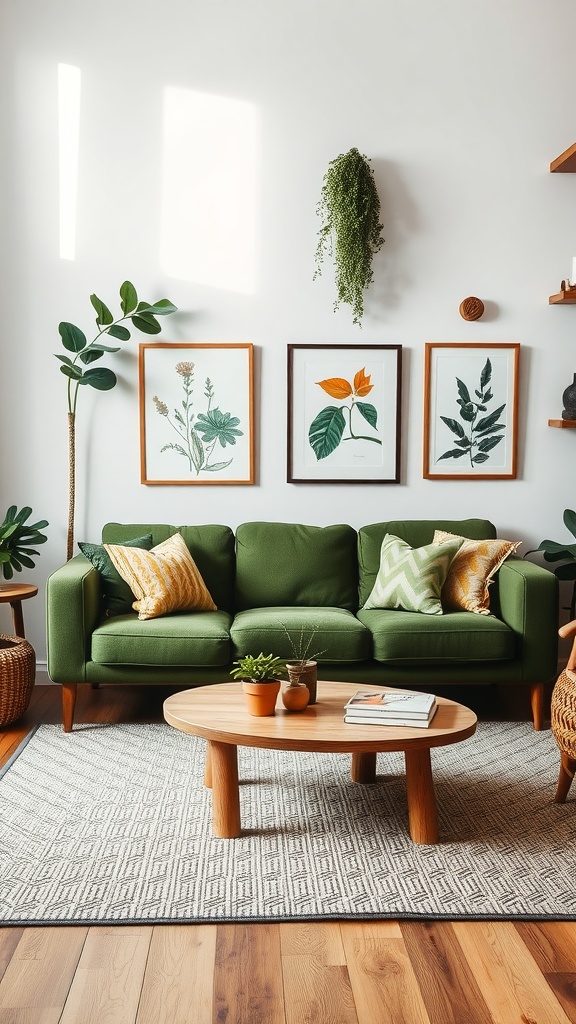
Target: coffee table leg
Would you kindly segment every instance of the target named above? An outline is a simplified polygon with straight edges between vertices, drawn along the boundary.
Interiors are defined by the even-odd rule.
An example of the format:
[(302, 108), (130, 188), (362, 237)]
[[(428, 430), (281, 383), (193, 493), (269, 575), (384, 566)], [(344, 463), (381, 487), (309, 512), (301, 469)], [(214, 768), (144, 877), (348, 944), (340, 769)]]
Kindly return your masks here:
[(376, 761), (377, 757), (376, 753), (369, 752), (365, 753), (352, 753), (351, 778), (354, 783), (363, 783), (365, 784), (374, 783), (376, 779)]
[(237, 753), (237, 747), (232, 744), (209, 741), (209, 747), (207, 755), (207, 768), (209, 764), (212, 789), (213, 813), (213, 831), (216, 836), (222, 838), (238, 838), (241, 832)]
[(205, 787), (212, 788), (212, 780), (211, 757), (211, 745), (209, 741), (207, 744), (206, 751), (205, 766), (204, 783)]
[(428, 844), (437, 843), (438, 836), (437, 812), (431, 766), (430, 749), (405, 751), (407, 796), (410, 834), (412, 839), (415, 843)]

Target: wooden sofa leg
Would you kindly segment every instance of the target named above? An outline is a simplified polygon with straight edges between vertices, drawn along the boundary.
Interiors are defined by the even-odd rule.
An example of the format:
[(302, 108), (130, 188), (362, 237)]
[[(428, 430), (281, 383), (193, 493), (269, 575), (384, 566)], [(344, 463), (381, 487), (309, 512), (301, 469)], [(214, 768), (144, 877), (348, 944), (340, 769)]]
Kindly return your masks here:
[(75, 705), (77, 693), (77, 683), (62, 683), (62, 706), (63, 728), (64, 732), (71, 732), (73, 727), (73, 722)]
[(535, 683), (531, 685), (530, 698), (533, 721), (535, 731), (541, 731), (544, 727), (544, 692), (545, 688), (543, 683)]

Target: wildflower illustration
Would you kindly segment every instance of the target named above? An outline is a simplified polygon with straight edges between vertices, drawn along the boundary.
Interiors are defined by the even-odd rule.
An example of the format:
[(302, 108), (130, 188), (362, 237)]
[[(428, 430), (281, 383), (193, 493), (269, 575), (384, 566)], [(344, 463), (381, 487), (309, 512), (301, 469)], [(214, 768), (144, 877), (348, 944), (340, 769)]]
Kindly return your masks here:
[[(314, 451), (318, 461), (327, 457), (343, 442), (365, 440), (381, 445), (382, 441), (377, 436), (355, 433), (353, 426), (353, 418), (358, 421), (358, 413), (371, 429), (376, 431), (378, 414), (375, 405), (358, 400), (367, 396), (374, 386), (371, 382), (371, 374), (366, 375), (366, 370), (363, 368), (356, 373), (352, 384), (343, 378), (336, 377), (314, 382), (333, 398), (343, 401), (350, 399), (350, 403), (337, 406), (329, 405), (320, 411), (310, 425), (308, 435), (310, 444)], [(347, 427), (348, 433), (344, 435)]]
[(175, 370), (181, 379), (184, 396), (179, 407), (175, 407), (172, 416), (167, 404), (157, 396), (152, 396), (157, 413), (165, 418), (180, 439), (180, 442), (168, 442), (162, 446), (161, 451), (173, 450), (188, 460), (190, 472), (195, 472), (197, 477), (201, 471), (220, 472), (232, 464), (233, 458), (223, 461), (210, 461), (218, 444), (223, 450), (228, 445), (235, 445), (237, 437), (243, 436), (243, 431), (239, 429), (240, 419), (227, 412), (223, 413), (217, 405), (213, 407), (214, 387), (209, 377), (206, 378), (204, 393), (207, 403), (206, 411), (197, 413), (193, 412), (194, 362), (183, 361), (176, 363)]
[(456, 377), (456, 383), (459, 396), (457, 400), (460, 420), (444, 416), (439, 416), (456, 438), (455, 447), (444, 452), (436, 461), (468, 457), (472, 468), (488, 461), (492, 450), (502, 441), (506, 427), (505, 422), (498, 422), (507, 403), (502, 404), (492, 412), (488, 412), (488, 407), (494, 396), (490, 384), (492, 377), (492, 366), (489, 357), (482, 370), (478, 389), (474, 389), (474, 398), (468, 388), (460, 378)]

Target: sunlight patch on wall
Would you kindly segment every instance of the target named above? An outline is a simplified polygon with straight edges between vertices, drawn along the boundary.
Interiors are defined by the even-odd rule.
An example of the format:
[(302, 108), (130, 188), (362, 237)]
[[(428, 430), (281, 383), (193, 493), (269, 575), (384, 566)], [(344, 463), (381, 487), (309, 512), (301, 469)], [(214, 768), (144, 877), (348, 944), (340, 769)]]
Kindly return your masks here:
[(169, 276), (247, 294), (254, 293), (256, 285), (256, 231), (257, 119), (254, 104), (175, 87), (165, 89), (164, 116), (161, 255), (163, 271)]
[(81, 75), (79, 67), (60, 63), (58, 67), (58, 115), (59, 137), (59, 252), (62, 259), (75, 260), (78, 175)]

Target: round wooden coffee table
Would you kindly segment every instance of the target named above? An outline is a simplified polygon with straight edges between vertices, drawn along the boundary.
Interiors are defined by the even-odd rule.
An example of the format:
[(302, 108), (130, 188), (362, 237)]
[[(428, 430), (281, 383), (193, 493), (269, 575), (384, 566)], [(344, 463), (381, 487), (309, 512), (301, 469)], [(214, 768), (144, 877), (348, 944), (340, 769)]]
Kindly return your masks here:
[(344, 722), (344, 704), (358, 689), (382, 692), (382, 687), (323, 681), (319, 684), (318, 702), (301, 713), (289, 713), (279, 705), (274, 716), (259, 718), (248, 715), (240, 683), (230, 682), (199, 687), (175, 694), (166, 699), (163, 706), (165, 720), (178, 730), (203, 737), (208, 741), (204, 783), (212, 789), (214, 834), (221, 838), (237, 838), (241, 832), (237, 752), (238, 746), (314, 752), (348, 753), (352, 755), (351, 776), (355, 783), (375, 782), (377, 752), (404, 751), (410, 836), (415, 843), (434, 844), (438, 838), (437, 814), (430, 755), (431, 748), (460, 742), (475, 733), (477, 717), (469, 708), (438, 696), (439, 706), (430, 726), (423, 728), (349, 724)]

